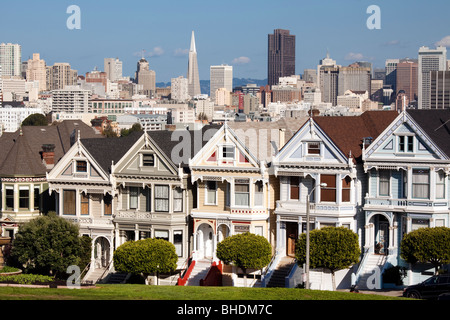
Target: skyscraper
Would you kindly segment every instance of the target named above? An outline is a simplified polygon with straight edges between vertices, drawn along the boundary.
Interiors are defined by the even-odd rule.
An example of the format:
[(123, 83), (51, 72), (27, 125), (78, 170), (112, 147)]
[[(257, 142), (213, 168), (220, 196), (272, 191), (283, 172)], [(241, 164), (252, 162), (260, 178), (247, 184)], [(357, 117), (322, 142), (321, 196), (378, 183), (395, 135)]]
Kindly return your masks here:
[(122, 61), (121, 61), (117, 58), (105, 58), (104, 61), (104, 70), (107, 74), (107, 78), (111, 81), (115, 81), (121, 78), (122, 78)]
[(192, 31), (191, 41), (189, 53), (188, 68), (187, 74), (188, 84), (188, 94), (192, 97), (202, 94), (201, 93), (199, 75), (197, 58), (197, 54), (195, 42), (194, 31)]
[(4, 43), (0, 43), (0, 66), (2, 66), (2, 72), (3, 76), (21, 76), (21, 46), (18, 44)]
[(47, 77), (46, 64), (44, 60), (40, 59), (40, 54), (38, 53), (33, 53), (33, 58), (28, 60), (26, 73), (26, 77), (27, 81), (38, 81), (39, 83), (39, 91), (45, 91), (47, 87)]
[(156, 90), (156, 74), (154, 70), (150, 70), (149, 67), (149, 62), (143, 57), (138, 61), (137, 65), (136, 78), (136, 83), (142, 85), (143, 87), (143, 93), (148, 96), (151, 96)]
[(403, 90), (408, 99), (408, 102), (417, 101), (418, 89), (418, 65), (417, 61), (406, 59), (401, 61), (397, 64), (396, 79), (396, 87), (397, 93)]
[(221, 64), (223, 65), (210, 66), (210, 97), (214, 102), (216, 90), (221, 88), (225, 88), (231, 93), (233, 89), (233, 68), (232, 66)]
[(430, 49), (427, 47), (423, 47), (419, 48), (418, 57), (418, 109), (426, 109), (430, 108), (430, 103), (431, 75), (431, 71), (446, 71), (446, 48), (441, 46), (434, 49)]
[(270, 86), (278, 84), (279, 78), (282, 77), (295, 75), (295, 35), (290, 35), (290, 30), (275, 29), (273, 34), (268, 34), (268, 85)]
[(385, 85), (389, 85), (395, 94), (397, 90), (396, 86), (397, 72), (397, 66), (400, 61), (399, 59), (387, 59), (385, 62)]
[(56, 63), (52, 66), (47, 66), (47, 70), (46, 74), (47, 82), (46, 89), (51, 91), (52, 90), (64, 89), (66, 85), (67, 86), (73, 86), (77, 84), (77, 74), (78, 76), (77, 70), (71, 69), (70, 63)]

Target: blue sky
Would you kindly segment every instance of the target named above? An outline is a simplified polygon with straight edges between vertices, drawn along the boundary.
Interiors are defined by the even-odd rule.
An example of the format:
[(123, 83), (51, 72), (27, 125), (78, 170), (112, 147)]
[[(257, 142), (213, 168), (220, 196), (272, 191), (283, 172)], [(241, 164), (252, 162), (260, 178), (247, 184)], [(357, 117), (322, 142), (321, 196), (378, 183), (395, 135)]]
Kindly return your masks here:
[[(169, 82), (171, 77), (186, 76), (187, 64), (187, 50), (190, 44), (191, 30), (195, 32), (200, 76), (201, 80), (209, 80), (209, 66), (225, 63), (234, 66), (234, 77), (263, 79), (267, 78), (267, 35), (277, 28), (288, 29), (296, 36), (296, 73), (301, 74), (305, 68), (315, 68), (328, 49), (332, 58), (344, 66), (358, 60), (369, 61), (376, 67), (384, 67), (384, 61), (389, 58), (416, 58), (419, 47), (423, 45), (433, 47), (440, 41), (449, 46), (450, 24), (450, 0), (409, 1), (361, 0), (312, 0), (242, 1), (230, 0), (222, 2), (216, 0), (128, 1), (81, 0), (27, 1), (17, 0), (6, 3), (2, 0), (0, 26), (0, 42), (21, 43), (23, 60), (38, 52), (48, 65), (58, 62), (69, 62), (81, 75), (97, 67), (102, 71), (104, 57), (117, 57), (123, 61), (123, 75), (133, 76), (143, 49), (152, 69), (156, 71), (157, 82), (162, 81)], [(78, 5), (81, 10), (81, 30), (69, 30), (65, 24), (70, 15), (65, 12), (69, 5)], [(369, 30), (365, 24), (370, 15), (366, 11), (369, 5), (378, 5), (381, 10), (381, 30)]]

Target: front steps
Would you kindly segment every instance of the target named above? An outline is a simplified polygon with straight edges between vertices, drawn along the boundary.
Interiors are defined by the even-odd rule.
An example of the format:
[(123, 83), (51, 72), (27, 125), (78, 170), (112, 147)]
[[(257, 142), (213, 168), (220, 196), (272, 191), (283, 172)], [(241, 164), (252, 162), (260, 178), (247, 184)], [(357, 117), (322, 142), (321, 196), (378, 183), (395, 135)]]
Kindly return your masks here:
[(282, 287), (284, 288), (286, 286), (285, 281), (286, 276), (288, 276), (291, 269), (295, 262), (294, 258), (292, 258), (287, 256), (282, 258), (281, 259), (276, 268), (273, 272), (268, 283), (265, 287)]
[(199, 286), (200, 284), (200, 280), (205, 278), (211, 266), (212, 262), (212, 260), (206, 259), (195, 260), (195, 265), (186, 284), (188, 286)]
[[(381, 271), (387, 259), (387, 255), (371, 254), (370, 255), (361, 273), (361, 277), (356, 285), (356, 289), (363, 290), (369, 290), (376, 289), (372, 287), (375, 280), (379, 282), (381, 281)], [(374, 272), (378, 277), (378, 279), (375, 279), (371, 276), (374, 276)]]

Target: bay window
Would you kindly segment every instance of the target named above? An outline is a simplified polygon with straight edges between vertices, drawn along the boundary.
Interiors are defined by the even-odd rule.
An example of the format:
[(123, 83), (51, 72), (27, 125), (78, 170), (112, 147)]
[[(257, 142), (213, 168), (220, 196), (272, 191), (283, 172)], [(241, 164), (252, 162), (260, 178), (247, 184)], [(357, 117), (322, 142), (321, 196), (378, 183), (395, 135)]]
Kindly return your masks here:
[(436, 172), (436, 198), (439, 199), (444, 199), (445, 197), (445, 174), (443, 171), (440, 171)]
[(334, 175), (322, 174), (320, 180), (321, 178), (321, 184), (326, 183), (327, 187), (321, 187), (321, 201), (328, 202), (336, 202), (336, 175)]
[(390, 192), (390, 171), (388, 170), (380, 170), (379, 173), (379, 195), (382, 196), (389, 196)]
[(342, 202), (350, 202), (351, 200), (350, 196), (351, 192), (351, 178), (347, 176), (343, 179), (342, 180)]
[(215, 205), (216, 203), (216, 199), (217, 183), (214, 181), (207, 181), (206, 184), (206, 204)]
[(293, 200), (299, 200), (300, 193), (300, 189), (299, 185), (300, 181), (299, 177), (293, 176), (294, 177), (290, 177), (290, 199)]
[(76, 213), (76, 191), (74, 190), (63, 190), (63, 214), (68, 215), (75, 215)]
[(160, 212), (168, 212), (169, 210), (169, 186), (157, 185), (156, 184), (154, 193), (155, 201), (155, 211)]
[(183, 192), (181, 188), (177, 187), (173, 190), (173, 207), (174, 205), (173, 211), (176, 212), (181, 212), (183, 209), (183, 197), (182, 199)]
[(139, 189), (138, 187), (130, 187), (129, 190), (129, 209), (137, 209), (138, 207)]
[(429, 174), (429, 169), (413, 169), (412, 172), (412, 197), (414, 198), (425, 199), (429, 199), (429, 185), (430, 181)]
[(236, 179), (235, 182), (235, 205), (238, 206), (243, 206), (248, 207), (250, 202), (249, 181), (250, 180), (244, 179)]

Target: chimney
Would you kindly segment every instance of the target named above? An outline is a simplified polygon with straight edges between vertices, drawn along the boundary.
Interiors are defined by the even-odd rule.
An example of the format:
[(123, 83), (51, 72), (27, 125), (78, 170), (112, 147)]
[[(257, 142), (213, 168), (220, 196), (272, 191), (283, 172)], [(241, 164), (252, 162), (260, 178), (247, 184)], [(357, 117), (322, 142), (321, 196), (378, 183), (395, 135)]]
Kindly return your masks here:
[(45, 144), (43, 145), (42, 146), (42, 156), (43, 162), (46, 166), (49, 169), (54, 167), (55, 161), (54, 156), (55, 156), (54, 152), (55, 146), (54, 144)]

